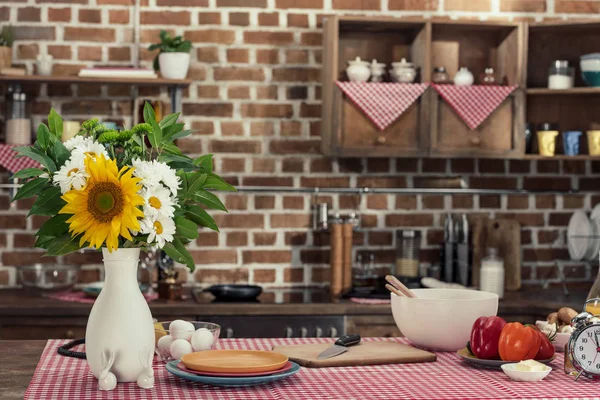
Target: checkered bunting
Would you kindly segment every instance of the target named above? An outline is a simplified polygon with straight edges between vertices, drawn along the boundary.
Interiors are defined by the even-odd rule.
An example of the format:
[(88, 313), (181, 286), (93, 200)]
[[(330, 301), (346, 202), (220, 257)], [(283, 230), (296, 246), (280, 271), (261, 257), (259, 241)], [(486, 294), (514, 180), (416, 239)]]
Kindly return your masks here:
[(518, 85), (510, 86), (483, 85), (461, 86), (446, 84), (432, 84), (432, 86), (441, 96), (456, 112), (469, 127), (472, 130), (476, 129), (512, 92), (518, 88)]
[(428, 83), (420, 84), (394, 83), (385, 82), (379, 83), (353, 82), (344, 82), (338, 81), (337, 84), (346, 96), (381, 130), (385, 129), (402, 115), (425, 91), (429, 85)]
[(9, 171), (14, 173), (26, 168), (36, 168), (41, 166), (38, 162), (27, 157), (23, 157), (15, 158), (17, 154), (13, 149), (17, 145), (0, 145), (0, 165)]
[[(238, 399), (370, 399), (546, 399), (598, 398), (599, 389), (598, 382), (583, 378), (576, 382), (572, 377), (563, 373), (563, 354), (559, 353), (550, 365), (554, 370), (541, 382), (513, 382), (500, 370), (477, 368), (465, 363), (453, 352), (437, 353), (438, 359), (435, 363), (378, 365), (370, 366), (326, 368), (303, 368), (295, 376), (276, 382), (256, 387), (225, 388), (193, 383), (178, 378), (167, 372), (163, 364), (156, 359), (153, 367), (155, 372), (155, 388), (148, 390), (139, 389), (135, 383), (121, 383), (114, 391), (102, 392), (97, 389), (97, 381), (90, 372), (85, 360), (59, 356), (56, 350), (68, 340), (49, 340), (25, 395), (25, 400), (40, 399), (82, 400), (87, 399), (179, 399), (213, 399), (217, 400)], [(316, 343), (332, 343), (332, 338), (295, 338), (291, 339), (222, 339), (217, 342), (216, 349), (244, 349), (269, 350), (275, 345), (286, 345)], [(363, 338), (364, 341), (393, 341), (408, 343), (405, 338)]]

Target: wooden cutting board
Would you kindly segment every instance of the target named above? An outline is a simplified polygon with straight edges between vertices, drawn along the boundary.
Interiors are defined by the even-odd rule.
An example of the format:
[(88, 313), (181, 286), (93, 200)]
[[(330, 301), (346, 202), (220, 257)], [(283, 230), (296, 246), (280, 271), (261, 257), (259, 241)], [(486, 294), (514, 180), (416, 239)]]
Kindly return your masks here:
[(334, 343), (281, 346), (274, 346), (273, 351), (286, 355), (290, 360), (295, 362), (302, 366), (315, 368), (368, 365), (389, 364), (430, 362), (436, 361), (436, 355), (410, 346), (394, 342), (363, 342), (357, 345), (351, 347), (343, 354), (323, 360), (318, 360), (317, 357), (320, 353), (332, 345)]
[(486, 249), (490, 247), (494, 247), (498, 249), (499, 255), (504, 261), (505, 275), (505, 290), (512, 291), (521, 289), (521, 239), (520, 224), (516, 221), (505, 219), (491, 219), (484, 217), (480, 217), (475, 220), (474, 227), (472, 234), (473, 257), (472, 262), (472, 283), (476, 288), (479, 284), (481, 261), (486, 255)]

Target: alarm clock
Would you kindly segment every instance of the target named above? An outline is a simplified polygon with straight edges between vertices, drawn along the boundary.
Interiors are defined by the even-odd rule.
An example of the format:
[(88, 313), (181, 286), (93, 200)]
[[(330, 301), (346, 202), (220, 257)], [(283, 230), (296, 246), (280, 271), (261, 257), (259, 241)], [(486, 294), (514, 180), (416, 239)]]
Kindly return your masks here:
[[(586, 311), (584, 311), (576, 316), (570, 323), (575, 329), (570, 338), (567, 344), (567, 349), (569, 360), (577, 373), (576, 380), (582, 375), (592, 379), (600, 379), (600, 318)], [(586, 302), (584, 309), (588, 309), (587, 304), (591, 302), (598, 303), (599, 299), (593, 299)]]

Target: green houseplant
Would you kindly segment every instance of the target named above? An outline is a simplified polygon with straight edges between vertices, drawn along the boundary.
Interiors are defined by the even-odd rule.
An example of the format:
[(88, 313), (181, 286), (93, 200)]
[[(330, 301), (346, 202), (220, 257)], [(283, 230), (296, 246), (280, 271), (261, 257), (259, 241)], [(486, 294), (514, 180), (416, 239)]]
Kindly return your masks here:
[(148, 47), (149, 51), (159, 50), (159, 53), (154, 60), (153, 66), (155, 70), (160, 70), (162, 77), (169, 79), (183, 79), (187, 76), (190, 60), (190, 51), (192, 47), (191, 42), (182, 38), (182, 36), (171, 37), (166, 31), (161, 30), (160, 35), (160, 43), (153, 44)]

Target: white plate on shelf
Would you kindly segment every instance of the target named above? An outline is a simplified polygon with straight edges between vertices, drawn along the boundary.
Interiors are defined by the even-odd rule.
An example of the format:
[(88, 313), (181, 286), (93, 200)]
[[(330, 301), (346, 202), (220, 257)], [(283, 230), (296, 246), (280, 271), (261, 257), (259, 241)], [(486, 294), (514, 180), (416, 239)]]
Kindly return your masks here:
[(572, 260), (580, 260), (585, 256), (589, 246), (591, 230), (592, 230), (590, 221), (587, 216), (583, 211), (578, 210), (574, 212), (569, 221), (567, 232), (567, 242), (569, 254)]
[(588, 250), (586, 253), (586, 259), (590, 261), (594, 261), (598, 258), (600, 250), (600, 219), (598, 218), (590, 220), (592, 236), (589, 240), (589, 245)]
[(600, 203), (593, 208), (590, 216), (590, 220), (599, 219), (600, 219)]

